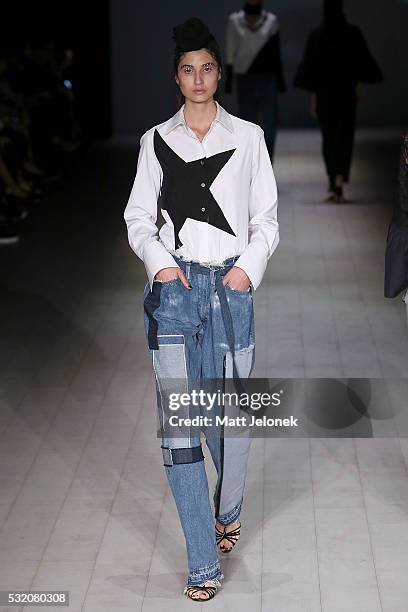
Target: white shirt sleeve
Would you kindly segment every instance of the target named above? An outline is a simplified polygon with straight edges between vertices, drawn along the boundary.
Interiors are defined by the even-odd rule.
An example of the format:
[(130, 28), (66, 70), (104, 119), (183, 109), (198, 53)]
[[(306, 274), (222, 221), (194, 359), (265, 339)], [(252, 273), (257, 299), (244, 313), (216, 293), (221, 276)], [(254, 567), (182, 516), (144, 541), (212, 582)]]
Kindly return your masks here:
[(253, 288), (255, 291), (260, 284), (266, 269), (268, 260), (275, 250), (279, 242), (279, 226), (277, 218), (277, 211), (278, 203), (276, 182), (264, 136), (264, 131), (258, 126), (256, 132), (255, 142), (253, 152), (253, 171), (250, 189), (248, 240), (248, 245), (235, 263), (235, 266), (242, 268), (250, 279)]
[(238, 42), (238, 34), (234, 23), (230, 15), (227, 22), (225, 34), (225, 65), (233, 65), (237, 48)]
[(161, 179), (161, 169), (154, 152), (153, 143), (153, 129), (141, 135), (140, 148), (136, 174), (128, 202), (124, 212), (124, 217), (127, 227), (129, 244), (138, 257), (144, 262), (151, 290), (152, 290), (154, 276), (160, 270), (167, 267), (179, 267), (173, 257), (159, 240), (157, 224), (157, 202), (160, 191)]

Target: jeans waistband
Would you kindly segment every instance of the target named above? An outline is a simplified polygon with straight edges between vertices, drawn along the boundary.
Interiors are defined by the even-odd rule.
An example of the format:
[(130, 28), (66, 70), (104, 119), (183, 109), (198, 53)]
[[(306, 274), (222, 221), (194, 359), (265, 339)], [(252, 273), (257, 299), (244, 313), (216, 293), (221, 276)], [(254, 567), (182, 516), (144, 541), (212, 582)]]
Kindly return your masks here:
[(195, 261), (183, 259), (177, 256), (173, 255), (173, 256), (177, 263), (184, 272), (188, 267), (190, 271), (201, 274), (211, 274), (212, 271), (219, 271), (222, 276), (232, 267), (239, 257), (239, 255), (234, 256), (226, 259), (223, 263), (218, 265), (208, 264), (203, 264)]

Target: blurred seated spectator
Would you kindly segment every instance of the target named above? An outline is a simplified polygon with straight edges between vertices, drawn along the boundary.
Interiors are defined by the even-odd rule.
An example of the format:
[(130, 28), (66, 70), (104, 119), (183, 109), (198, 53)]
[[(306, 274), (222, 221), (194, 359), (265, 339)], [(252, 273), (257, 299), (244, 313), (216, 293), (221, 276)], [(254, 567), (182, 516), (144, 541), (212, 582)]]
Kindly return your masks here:
[(44, 183), (59, 176), (64, 156), (80, 149), (83, 143), (83, 132), (76, 117), (75, 94), (74, 53), (72, 49), (63, 49), (59, 59), (53, 43), (42, 43), (34, 47), (27, 45), (12, 55), (0, 51), (0, 244), (12, 244), (18, 242), (22, 221), (27, 217), (32, 206), (39, 203), (43, 194)]

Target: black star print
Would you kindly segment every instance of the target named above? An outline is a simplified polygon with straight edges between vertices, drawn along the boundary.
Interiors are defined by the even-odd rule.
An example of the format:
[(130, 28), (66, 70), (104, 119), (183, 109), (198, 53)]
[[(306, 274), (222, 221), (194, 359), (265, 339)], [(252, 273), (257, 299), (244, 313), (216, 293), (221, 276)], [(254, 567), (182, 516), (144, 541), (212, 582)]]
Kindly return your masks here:
[(175, 249), (183, 245), (178, 235), (188, 217), (189, 218), (208, 223), (219, 229), (235, 236), (234, 232), (230, 226), (217, 202), (209, 189), (216, 177), (234, 153), (235, 149), (225, 151), (215, 155), (190, 162), (186, 162), (173, 151), (155, 129), (154, 138), (154, 150), (163, 172), (163, 179), (158, 203), (162, 209), (167, 211), (174, 225)]

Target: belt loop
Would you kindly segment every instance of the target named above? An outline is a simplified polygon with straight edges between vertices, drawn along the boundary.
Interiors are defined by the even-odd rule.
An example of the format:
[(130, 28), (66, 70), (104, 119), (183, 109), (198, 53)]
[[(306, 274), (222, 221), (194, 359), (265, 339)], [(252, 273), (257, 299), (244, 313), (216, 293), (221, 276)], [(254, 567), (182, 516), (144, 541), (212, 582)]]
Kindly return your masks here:
[(191, 281), (190, 280), (190, 269), (191, 265), (190, 262), (187, 262), (186, 265), (186, 276), (187, 280)]
[(173, 466), (173, 464), (172, 449), (170, 448), (161, 446), (162, 450), (163, 457), (163, 461), (165, 466)]
[(236, 365), (235, 354), (235, 336), (233, 322), (231, 312), (229, 307), (228, 300), (222, 280), (221, 274), (217, 276), (217, 282), (216, 287), (220, 303), (221, 313), (224, 324), (227, 340), (231, 354), (233, 371), (233, 377), (235, 386), (239, 393), (245, 392), (245, 390)]
[(210, 268), (210, 278), (211, 286), (214, 286), (215, 270), (212, 268)]

